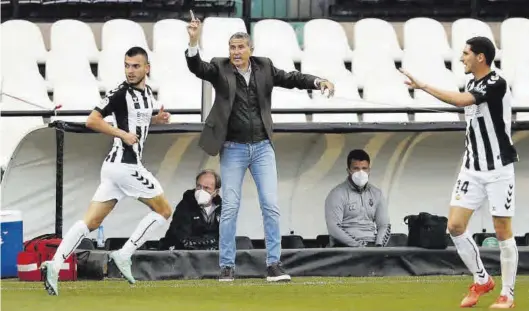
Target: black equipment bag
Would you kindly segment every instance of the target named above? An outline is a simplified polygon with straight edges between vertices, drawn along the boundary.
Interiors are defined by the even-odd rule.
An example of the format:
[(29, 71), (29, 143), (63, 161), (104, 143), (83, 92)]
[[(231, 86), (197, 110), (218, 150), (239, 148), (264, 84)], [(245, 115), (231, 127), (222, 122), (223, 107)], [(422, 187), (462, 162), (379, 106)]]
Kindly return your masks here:
[(446, 234), (448, 218), (441, 216), (433, 215), (423, 212), (418, 215), (409, 215), (404, 218), (404, 223), (408, 225), (409, 232), (408, 237), (408, 246), (420, 247), (430, 249), (446, 249), (448, 244)]

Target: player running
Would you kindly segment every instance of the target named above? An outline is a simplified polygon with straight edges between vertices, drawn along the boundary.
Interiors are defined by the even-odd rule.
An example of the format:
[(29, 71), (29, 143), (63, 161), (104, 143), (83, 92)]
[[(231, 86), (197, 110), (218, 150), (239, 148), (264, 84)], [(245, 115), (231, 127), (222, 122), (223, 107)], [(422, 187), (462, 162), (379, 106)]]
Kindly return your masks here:
[[(69, 229), (52, 260), (42, 263), (45, 287), (50, 295), (58, 295), (58, 275), (62, 264), (72, 253), (89, 233), (98, 228), (104, 219), (112, 210), (118, 201), (127, 196), (135, 198), (149, 206), (152, 211), (142, 219), (129, 239), (120, 250), (112, 252), (109, 256), (126, 280), (131, 284), (135, 283), (131, 270), (131, 257), (134, 251), (146, 241), (149, 234), (164, 224), (171, 215), (172, 210), (163, 193), (162, 187), (153, 175), (141, 163), (142, 155), (150, 124), (169, 123), (170, 114), (161, 110), (154, 118), (152, 114), (155, 101), (151, 88), (146, 83), (146, 76), (150, 69), (147, 52), (142, 48), (134, 47), (126, 51), (124, 64), (125, 68), (126, 81), (110, 92), (94, 109), (87, 120), (86, 126), (94, 130), (114, 137), (113, 147), (104, 161), (101, 170), (101, 182), (83, 219), (78, 221)], [(111, 114), (114, 118), (115, 127), (110, 125), (103, 119)]]
[(502, 290), (500, 296), (489, 308), (505, 309), (514, 307), (514, 288), (518, 263), (518, 251), (512, 231), (511, 220), (515, 213), (515, 176), (513, 163), (519, 160), (511, 138), (511, 94), (506, 81), (490, 68), (495, 56), (495, 45), (486, 37), (475, 37), (467, 40), (461, 60), (465, 67), (465, 74), (471, 73), (473, 77), (466, 86), (466, 91), (462, 93), (440, 90), (417, 80), (405, 71), (401, 70), (410, 80), (405, 83), (415, 89), (420, 89), (447, 103), (459, 107), (464, 107), (467, 124), (465, 142), (466, 147), (460, 172), (452, 194), (448, 225), (449, 232), (460, 257), (474, 277), (474, 282), (470, 287), (469, 294), (461, 301), (461, 307), (471, 307), (477, 304), (480, 296), (494, 289), (495, 283), (491, 276), (487, 273), (480, 257), (478, 247), (467, 229), (468, 223), (474, 211), (480, 208), (484, 201), (488, 198), (490, 212), (493, 217), (494, 226), (500, 247), (501, 255)]

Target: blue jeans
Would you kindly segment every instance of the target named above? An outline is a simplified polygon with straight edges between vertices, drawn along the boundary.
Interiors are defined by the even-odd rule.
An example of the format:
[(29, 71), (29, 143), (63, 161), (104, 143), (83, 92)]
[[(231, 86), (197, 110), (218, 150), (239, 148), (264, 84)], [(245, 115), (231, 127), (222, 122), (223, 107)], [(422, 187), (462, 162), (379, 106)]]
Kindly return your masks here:
[(220, 240), (219, 244), (220, 256), (219, 263), (221, 267), (235, 267), (236, 245), (235, 241), (237, 218), (240, 204), (242, 184), (247, 169), (249, 168), (257, 187), (260, 206), (263, 218), (267, 253), (266, 264), (270, 265), (279, 261), (281, 250), (280, 215), (278, 204), (277, 190), (278, 186), (275, 156), (273, 148), (269, 140), (251, 144), (244, 144), (226, 141), (220, 154), (220, 163), (222, 186), (222, 208), (220, 222)]

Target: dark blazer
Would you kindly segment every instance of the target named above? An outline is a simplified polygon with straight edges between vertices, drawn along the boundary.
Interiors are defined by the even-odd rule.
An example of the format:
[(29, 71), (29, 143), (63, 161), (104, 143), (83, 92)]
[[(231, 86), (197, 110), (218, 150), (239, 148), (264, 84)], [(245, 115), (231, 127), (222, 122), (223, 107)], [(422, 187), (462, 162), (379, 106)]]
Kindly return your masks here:
[[(228, 123), (234, 100), (236, 85), (235, 68), (228, 58), (213, 58), (209, 63), (201, 60), (199, 53), (192, 57), (188, 57), (186, 49), (186, 59), (189, 70), (199, 78), (210, 82), (215, 89), (216, 95), (213, 106), (207, 118), (199, 140), (199, 146), (209, 155), (214, 156), (219, 153), (227, 135)], [(317, 77), (295, 71), (288, 73), (274, 67), (272, 62), (268, 57), (251, 57), (250, 58), (252, 71), (255, 77), (262, 120), (269, 138), (272, 138), (273, 126), (271, 114), (271, 99), (273, 86), (277, 86), (290, 89), (296, 88), (301, 89), (316, 89), (315, 82)]]

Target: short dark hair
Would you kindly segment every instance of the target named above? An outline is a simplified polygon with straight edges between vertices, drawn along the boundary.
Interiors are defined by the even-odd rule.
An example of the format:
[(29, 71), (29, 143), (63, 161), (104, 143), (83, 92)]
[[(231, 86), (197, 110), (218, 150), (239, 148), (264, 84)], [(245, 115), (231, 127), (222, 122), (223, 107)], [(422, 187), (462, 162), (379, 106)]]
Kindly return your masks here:
[(195, 182), (198, 186), (198, 182), (201, 176), (208, 174), (212, 174), (214, 176), (215, 180), (215, 189), (220, 189), (221, 187), (221, 180), (220, 176), (215, 170), (211, 169), (203, 169), (205, 170), (201, 170), (196, 177), (196, 182)]
[(466, 44), (470, 46), (470, 50), (477, 55), (483, 53), (485, 57), (486, 62), (489, 67), (492, 63), (495, 57), (496, 50), (494, 45), (490, 39), (482, 36), (478, 36), (470, 39), (466, 41)]
[(361, 149), (357, 149), (350, 151), (347, 158), (347, 168), (350, 168), (352, 162), (355, 161), (368, 161), (366, 162), (370, 163), (370, 157), (368, 154), (368, 153)]
[(146, 51), (146, 50), (141, 47), (136, 46), (131, 48), (124, 54), (129, 57), (133, 57), (139, 55), (140, 55), (144, 56), (147, 63), (149, 63), (148, 55)]

